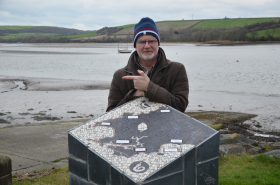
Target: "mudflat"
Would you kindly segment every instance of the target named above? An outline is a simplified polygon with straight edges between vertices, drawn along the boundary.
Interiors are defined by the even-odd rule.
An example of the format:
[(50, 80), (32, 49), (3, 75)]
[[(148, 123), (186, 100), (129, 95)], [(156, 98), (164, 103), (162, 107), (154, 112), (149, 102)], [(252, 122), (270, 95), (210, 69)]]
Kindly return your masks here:
[(88, 119), (101, 114), (105, 112), (107, 104), (108, 89), (111, 85), (107, 82), (75, 80), (51, 79), (18, 77), (15, 78), (11, 77), (0, 77), (0, 92), (2, 108), (0, 110), (0, 127), (19, 125), (25, 125), (41, 123), (43, 121), (68, 121), (80, 119)]

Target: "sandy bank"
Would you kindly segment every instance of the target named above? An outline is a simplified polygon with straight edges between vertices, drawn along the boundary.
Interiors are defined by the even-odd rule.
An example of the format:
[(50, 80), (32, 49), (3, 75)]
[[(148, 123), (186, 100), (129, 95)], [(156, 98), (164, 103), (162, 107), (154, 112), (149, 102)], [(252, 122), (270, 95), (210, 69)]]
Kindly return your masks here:
[(0, 76), (0, 90), (7, 90), (15, 88), (16, 88), (20, 85), (15, 84), (15, 81), (21, 82), (24, 84), (20, 87), (22, 90), (33, 91), (62, 91), (81, 90), (98, 90), (109, 89), (110, 87), (110, 83), (108, 82), (92, 81), (74, 80), (58, 79), (36, 78), (20, 77), (14, 77)]
[(62, 55), (60, 54), (67, 55), (90, 55), (103, 54), (105, 53), (98, 53), (86, 52), (88, 53), (82, 52), (62, 52), (46, 51), (31, 51), (15, 50), (0, 50), (1, 53), (19, 54), (33, 54), (31, 55), (36, 54), (48, 54), (52, 55), (57, 54)]
[(17, 77), (8, 77), (0, 76), (0, 103), (1, 107), (0, 112), (0, 127), (3, 127), (15, 125), (27, 125), (48, 122), (53, 122), (74, 120), (81, 119), (89, 119), (93, 117), (104, 113), (107, 106), (107, 100), (110, 84), (107, 82), (74, 80), (54, 79), (37, 78)]

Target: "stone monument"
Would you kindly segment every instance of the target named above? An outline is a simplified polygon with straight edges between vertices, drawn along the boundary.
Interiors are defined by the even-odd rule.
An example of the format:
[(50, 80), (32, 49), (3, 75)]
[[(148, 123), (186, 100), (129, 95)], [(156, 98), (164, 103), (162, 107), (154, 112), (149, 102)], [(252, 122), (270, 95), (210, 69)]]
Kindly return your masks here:
[(68, 134), (70, 184), (75, 185), (79, 184), (84, 185), (197, 185), (218, 185), (219, 132), (175, 109), (166, 105), (149, 101), (145, 98), (138, 98), (84, 123), (70, 130)]

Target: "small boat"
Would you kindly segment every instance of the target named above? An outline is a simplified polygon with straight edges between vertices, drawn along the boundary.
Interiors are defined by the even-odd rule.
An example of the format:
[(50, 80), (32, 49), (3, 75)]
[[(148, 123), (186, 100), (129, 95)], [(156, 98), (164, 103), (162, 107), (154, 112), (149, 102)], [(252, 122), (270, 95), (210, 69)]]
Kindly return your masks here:
[(130, 49), (128, 49), (128, 43), (126, 47), (120, 47), (118, 43), (118, 53), (130, 53), (133, 51)]
[(131, 53), (132, 51), (133, 50), (124, 49), (120, 49), (119, 48), (118, 53)]

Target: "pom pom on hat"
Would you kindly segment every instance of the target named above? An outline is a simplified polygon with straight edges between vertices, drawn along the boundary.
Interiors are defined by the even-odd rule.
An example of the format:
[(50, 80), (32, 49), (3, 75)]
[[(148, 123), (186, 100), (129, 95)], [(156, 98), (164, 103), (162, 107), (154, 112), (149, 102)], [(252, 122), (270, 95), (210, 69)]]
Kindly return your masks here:
[(147, 17), (146, 18), (142, 18), (134, 27), (133, 44), (135, 49), (136, 42), (138, 37), (142, 35), (151, 35), (157, 38), (158, 42), (158, 45), (160, 45), (160, 39), (158, 30), (156, 25), (154, 21), (151, 19)]

